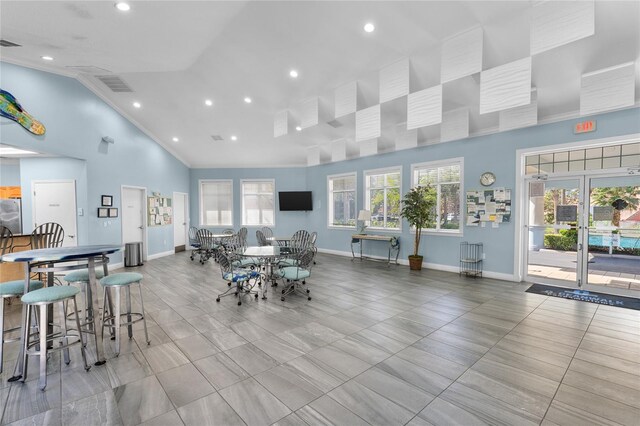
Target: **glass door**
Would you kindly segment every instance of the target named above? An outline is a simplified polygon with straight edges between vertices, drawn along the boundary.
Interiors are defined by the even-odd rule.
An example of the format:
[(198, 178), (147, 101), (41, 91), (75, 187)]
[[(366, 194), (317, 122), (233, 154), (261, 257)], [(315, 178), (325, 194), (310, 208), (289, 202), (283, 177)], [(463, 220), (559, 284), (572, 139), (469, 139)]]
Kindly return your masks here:
[[(584, 244), (588, 248), (584, 254), (586, 280), (594, 290), (606, 292), (613, 289), (640, 290), (640, 178), (636, 175), (621, 175), (617, 176), (590, 178), (588, 182), (589, 197), (588, 214), (589, 219)], [(595, 289), (594, 286), (603, 287), (600, 289)]]
[(528, 216), (527, 229), (528, 239), (525, 274), (526, 281), (554, 284), (569, 287), (581, 287), (583, 283), (581, 270), (584, 259), (582, 252), (583, 246), (583, 231), (582, 227), (584, 202), (583, 177), (558, 179), (531, 179), (527, 181), (528, 196)]

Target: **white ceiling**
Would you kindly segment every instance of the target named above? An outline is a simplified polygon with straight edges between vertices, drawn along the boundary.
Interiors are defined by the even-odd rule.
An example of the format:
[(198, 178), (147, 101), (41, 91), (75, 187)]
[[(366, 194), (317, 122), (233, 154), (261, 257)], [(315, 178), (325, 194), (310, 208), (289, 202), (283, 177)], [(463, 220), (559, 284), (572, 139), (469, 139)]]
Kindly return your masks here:
[[(517, 1), (329, 2), (251, 1), (132, 1), (130, 12), (119, 12), (111, 1), (1, 1), (0, 36), (22, 46), (0, 49), (2, 60), (77, 77), (190, 167), (243, 167), (306, 166), (308, 147), (320, 145), (323, 153), (330, 152), (330, 141), (345, 138), (353, 145), (354, 129), (352, 121), (337, 129), (325, 123), (333, 119), (333, 91), (338, 87), (357, 80), (361, 104), (369, 107), (378, 103), (378, 70), (406, 57), (411, 61), (411, 93), (440, 83), (440, 52), (443, 39), (479, 25), (484, 30), (483, 70), (530, 56), (529, 35), (531, 8), (539, 2)], [(532, 84), (537, 90), (539, 122), (578, 115), (581, 74), (640, 59), (640, 1), (596, 1), (594, 35), (533, 56)], [(498, 113), (478, 114), (479, 74), (446, 83), (443, 90), (443, 111), (469, 106), (471, 135), (497, 131)], [(294, 125), (299, 118), (298, 108), (303, 99), (320, 96), (321, 124), (277, 138), (273, 138), (274, 115), (287, 108)], [(381, 151), (392, 149), (397, 126), (406, 120), (406, 100), (383, 104), (383, 136), (380, 143)], [(118, 75), (133, 89), (133, 93), (114, 93), (92, 75), (73, 71), (72, 66), (92, 66), (108, 70), (100, 73)], [(427, 144), (439, 141), (439, 124), (418, 131), (418, 144)], [(636, 103), (640, 97), (640, 67), (636, 66)], [(370, 34), (363, 31), (365, 22), (375, 22), (376, 31)], [(293, 67), (301, 73), (296, 81), (287, 75)], [(45, 54), (55, 58), (49, 63), (39, 59)], [(210, 135), (221, 135), (225, 141), (213, 141)], [(203, 100), (212, 98), (214, 106), (206, 107)], [(246, 95), (254, 100), (249, 105), (242, 100)], [(133, 108), (132, 101), (143, 103), (140, 109)]]

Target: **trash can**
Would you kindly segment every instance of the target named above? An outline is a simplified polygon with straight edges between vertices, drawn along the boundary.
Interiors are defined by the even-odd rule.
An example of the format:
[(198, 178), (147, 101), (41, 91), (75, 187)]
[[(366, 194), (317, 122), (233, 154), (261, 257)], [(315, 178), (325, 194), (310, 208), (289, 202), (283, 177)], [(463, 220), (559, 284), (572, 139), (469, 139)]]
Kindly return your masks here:
[(133, 242), (131, 243), (126, 243), (125, 246), (124, 263), (125, 267), (139, 266), (143, 265), (142, 258), (142, 242)]

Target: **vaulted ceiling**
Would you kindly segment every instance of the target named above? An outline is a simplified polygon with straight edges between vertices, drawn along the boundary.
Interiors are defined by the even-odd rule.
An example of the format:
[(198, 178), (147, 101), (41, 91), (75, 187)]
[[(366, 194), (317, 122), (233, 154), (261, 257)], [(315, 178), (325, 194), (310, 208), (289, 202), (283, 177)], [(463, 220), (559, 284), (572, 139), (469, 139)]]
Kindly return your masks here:
[[(579, 115), (582, 75), (640, 59), (640, 1), (595, 1), (593, 33), (538, 53), (531, 50), (531, 27), (541, 2), (514, 1), (334, 2), (248, 1), (132, 1), (129, 12), (120, 12), (111, 1), (1, 1), (0, 37), (21, 46), (0, 48), (1, 60), (76, 77), (190, 167), (267, 167), (307, 165), (310, 149), (324, 162), (331, 161), (331, 143), (337, 140), (345, 140), (347, 158), (360, 155), (353, 116), (334, 122), (335, 89), (356, 82), (359, 109), (379, 104), (381, 69), (408, 58), (411, 93), (442, 84), (441, 113), (468, 107), (470, 135), (481, 134), (499, 130), (500, 112), (480, 113), (480, 72), (442, 83), (442, 44), (468, 30), (481, 27), (481, 70), (486, 71), (531, 56), (531, 82), (537, 101), (537, 123)], [(381, 106), (381, 133), (376, 143), (378, 153), (397, 149), (396, 141), (406, 129), (407, 104), (406, 95)], [(318, 97), (317, 123), (298, 132), (303, 101)], [(442, 124), (434, 124), (414, 130), (417, 146), (441, 141)], [(98, 76), (119, 77), (132, 91), (113, 92)], [(274, 117), (287, 110), (287, 134), (274, 138)], [(640, 70), (635, 65), (633, 103), (640, 99)], [(367, 21), (376, 26), (370, 34), (362, 30)], [(300, 75), (294, 79), (288, 73), (294, 68)], [(41, 56), (52, 56), (53, 61), (44, 61)]]

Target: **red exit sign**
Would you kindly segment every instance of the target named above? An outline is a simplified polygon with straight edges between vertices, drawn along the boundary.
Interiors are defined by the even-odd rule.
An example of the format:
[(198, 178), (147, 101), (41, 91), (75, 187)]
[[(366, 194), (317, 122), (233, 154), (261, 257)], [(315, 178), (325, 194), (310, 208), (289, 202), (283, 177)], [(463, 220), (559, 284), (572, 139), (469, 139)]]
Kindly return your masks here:
[(580, 122), (574, 125), (574, 134), (578, 134), (583, 133), (592, 132), (596, 130), (596, 121), (594, 120), (590, 120), (586, 121)]

